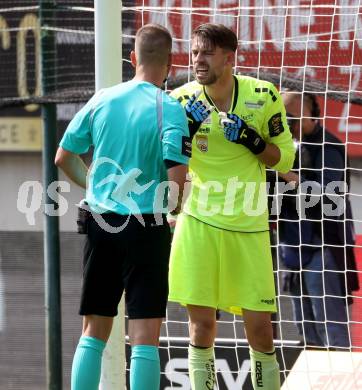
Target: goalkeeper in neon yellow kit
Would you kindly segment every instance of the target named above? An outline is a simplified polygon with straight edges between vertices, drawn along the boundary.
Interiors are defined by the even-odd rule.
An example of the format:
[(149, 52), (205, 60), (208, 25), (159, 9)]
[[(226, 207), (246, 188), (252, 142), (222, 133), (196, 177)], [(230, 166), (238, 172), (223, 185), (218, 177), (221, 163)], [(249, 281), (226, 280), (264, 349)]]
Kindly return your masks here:
[[(215, 378), (213, 345), (216, 333), (216, 319), (215, 310), (219, 309), (243, 316), (250, 352), (253, 389), (275, 390), (280, 388), (279, 368), (275, 355), (272, 336), (271, 313), (276, 311), (275, 290), (268, 227), (268, 219), (265, 177), (265, 166), (287, 173), (293, 165), (295, 153), (291, 135), (287, 125), (285, 110), (278, 91), (271, 83), (253, 78), (232, 75), (237, 41), (236, 34), (221, 24), (203, 24), (195, 30), (192, 37), (192, 62), (196, 80), (176, 89), (172, 94), (184, 105), (189, 122), (189, 129), (192, 137), (192, 157), (190, 161), (191, 193), (177, 222), (171, 251), (169, 299), (187, 306), (190, 323), (189, 374), (193, 390), (214, 389)], [(209, 105), (213, 110), (209, 116)]]

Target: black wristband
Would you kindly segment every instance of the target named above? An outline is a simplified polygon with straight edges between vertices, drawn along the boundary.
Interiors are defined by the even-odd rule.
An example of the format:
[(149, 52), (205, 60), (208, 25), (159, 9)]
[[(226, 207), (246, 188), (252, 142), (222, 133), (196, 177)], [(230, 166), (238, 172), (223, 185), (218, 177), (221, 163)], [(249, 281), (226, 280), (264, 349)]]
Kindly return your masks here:
[(266, 143), (260, 136), (256, 131), (250, 128), (246, 128), (248, 129), (244, 129), (237, 143), (239, 143), (243, 145), (249, 149), (253, 154), (257, 155), (261, 153), (265, 150), (266, 146)]
[(198, 122), (194, 120), (193, 119), (188, 117), (188, 125), (190, 138), (192, 139), (200, 127), (201, 126), (201, 122)]

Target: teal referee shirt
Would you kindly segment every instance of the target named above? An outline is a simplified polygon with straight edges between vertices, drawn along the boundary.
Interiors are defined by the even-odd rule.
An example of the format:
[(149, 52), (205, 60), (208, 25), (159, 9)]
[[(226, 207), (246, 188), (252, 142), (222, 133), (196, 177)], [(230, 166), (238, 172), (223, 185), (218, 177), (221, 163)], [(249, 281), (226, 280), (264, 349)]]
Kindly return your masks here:
[(186, 116), (184, 110), (178, 101), (169, 96), (151, 83), (132, 80), (97, 92), (83, 108), (78, 112), (70, 123), (60, 143), (61, 148), (76, 154), (86, 153), (90, 147), (94, 146), (93, 159), (88, 176), (86, 199), (91, 209), (96, 213), (113, 212), (123, 215), (136, 214), (150, 214), (160, 212), (165, 204), (167, 192), (167, 172), (164, 160), (188, 165), (189, 156), (186, 145), (189, 134)]

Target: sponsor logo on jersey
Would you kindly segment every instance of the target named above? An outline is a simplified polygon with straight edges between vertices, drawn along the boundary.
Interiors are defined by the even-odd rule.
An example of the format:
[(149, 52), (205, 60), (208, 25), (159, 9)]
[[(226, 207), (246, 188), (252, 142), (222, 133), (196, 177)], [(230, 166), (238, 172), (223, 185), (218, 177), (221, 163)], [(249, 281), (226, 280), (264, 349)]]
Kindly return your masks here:
[(274, 300), (273, 298), (271, 299), (262, 299), (261, 302), (269, 305), (273, 305), (274, 304)]
[(241, 118), (242, 119), (246, 122), (252, 121), (254, 117), (254, 115), (253, 114), (249, 114), (247, 115), (242, 115)]
[(188, 157), (191, 157), (192, 146), (192, 142), (190, 137), (183, 136), (182, 139), (182, 154)]
[(284, 129), (282, 121), (281, 113), (277, 113), (270, 118), (268, 122), (269, 133), (270, 137), (278, 136), (278, 135), (284, 131)]
[(251, 109), (258, 109), (262, 108), (265, 103), (265, 101), (259, 100), (257, 102), (253, 102), (247, 101), (245, 103), (246, 107), (250, 108)]
[(210, 133), (211, 129), (212, 128), (208, 127), (201, 126), (199, 130), (198, 129), (198, 133), (205, 134), (206, 134)]

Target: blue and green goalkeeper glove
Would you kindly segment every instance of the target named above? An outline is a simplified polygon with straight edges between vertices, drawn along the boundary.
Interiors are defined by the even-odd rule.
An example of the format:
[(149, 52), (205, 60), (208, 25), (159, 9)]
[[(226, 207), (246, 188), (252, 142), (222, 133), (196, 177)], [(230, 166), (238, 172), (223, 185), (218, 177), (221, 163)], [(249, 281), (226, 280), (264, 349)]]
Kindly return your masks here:
[(200, 101), (197, 100), (202, 91), (201, 90), (193, 94), (184, 107), (186, 112), (186, 115), (188, 120), (188, 124), (190, 136), (192, 138), (198, 130), (203, 122), (210, 114), (214, 109), (214, 107), (209, 105), (206, 100)]
[(219, 113), (220, 121), (222, 124), (225, 138), (231, 142), (244, 145), (246, 147), (255, 155), (262, 153), (266, 147), (266, 143), (256, 131), (248, 127), (247, 125), (241, 118), (234, 114), (226, 114), (221, 112)]

